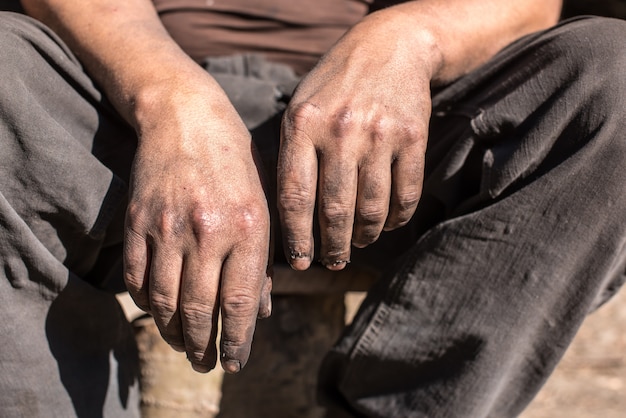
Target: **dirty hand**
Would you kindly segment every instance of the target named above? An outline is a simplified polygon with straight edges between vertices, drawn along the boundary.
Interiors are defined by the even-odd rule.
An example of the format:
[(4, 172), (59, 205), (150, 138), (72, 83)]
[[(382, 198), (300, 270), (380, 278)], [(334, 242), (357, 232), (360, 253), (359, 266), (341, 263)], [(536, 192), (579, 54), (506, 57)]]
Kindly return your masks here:
[(408, 223), (420, 200), (430, 107), (431, 50), (421, 47), (422, 41), (418, 35), (406, 36), (412, 29), (378, 14), (369, 16), (345, 35), (329, 52), (299, 86), (285, 114), (279, 159), (278, 180), (279, 211), (281, 218), (286, 256), (294, 269), (308, 269), (314, 252), (312, 235), (314, 207), (318, 205), (321, 234), (320, 260), (328, 269), (341, 270), (350, 260), (351, 246), (364, 247), (376, 241), (383, 229), (391, 230)]
[(125, 239), (125, 278), (130, 294), (141, 308), (152, 314), (164, 339), (177, 350), (185, 351), (195, 370), (205, 372), (213, 368), (217, 357), (216, 342), (218, 312), (222, 314), (221, 361), (226, 372), (238, 372), (245, 364), (249, 355), (256, 318), (269, 316), (271, 281), (267, 275), (269, 246), (269, 212), (249, 133), (224, 95), (214, 93), (220, 88), (213, 82), (205, 80), (209, 87), (205, 92), (197, 82), (188, 92), (177, 85), (151, 99), (154, 114), (144, 113), (139, 136), (139, 145), (133, 169)]

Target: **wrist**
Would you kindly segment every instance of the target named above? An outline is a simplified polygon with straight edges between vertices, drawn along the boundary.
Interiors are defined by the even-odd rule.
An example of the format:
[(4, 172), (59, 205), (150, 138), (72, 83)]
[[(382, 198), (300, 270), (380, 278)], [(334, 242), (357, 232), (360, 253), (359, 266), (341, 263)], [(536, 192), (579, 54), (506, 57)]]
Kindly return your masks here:
[(369, 32), (366, 32), (368, 37), (379, 35), (386, 45), (392, 45), (399, 50), (405, 51), (407, 58), (413, 65), (417, 69), (431, 81), (436, 80), (444, 66), (444, 56), (440, 47), (440, 43), (436, 35), (436, 31), (428, 25), (427, 19), (418, 19), (419, 14), (412, 10), (416, 4), (406, 3), (380, 10), (367, 16), (362, 22), (370, 26)]
[[(146, 138), (164, 137), (163, 133), (170, 133), (170, 138), (175, 137), (179, 142), (186, 139), (184, 133), (194, 129), (201, 129), (208, 120), (228, 120), (236, 114), (228, 98), (216, 81), (196, 64), (193, 62), (193, 68), (178, 66), (162, 76), (156, 75), (133, 90), (132, 94), (128, 98), (130, 122), (137, 132), (140, 142)], [(153, 135), (156, 131), (160, 135)]]

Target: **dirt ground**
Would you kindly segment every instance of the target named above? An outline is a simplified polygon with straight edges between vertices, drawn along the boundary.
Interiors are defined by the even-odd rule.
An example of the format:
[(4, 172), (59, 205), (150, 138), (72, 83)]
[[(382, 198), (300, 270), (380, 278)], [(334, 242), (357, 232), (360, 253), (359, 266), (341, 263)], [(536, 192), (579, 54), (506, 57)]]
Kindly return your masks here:
[(588, 318), (560, 364), (543, 389), (521, 418), (557, 418), (561, 417), (576, 418), (626, 418), (626, 290), (622, 290), (611, 301)]

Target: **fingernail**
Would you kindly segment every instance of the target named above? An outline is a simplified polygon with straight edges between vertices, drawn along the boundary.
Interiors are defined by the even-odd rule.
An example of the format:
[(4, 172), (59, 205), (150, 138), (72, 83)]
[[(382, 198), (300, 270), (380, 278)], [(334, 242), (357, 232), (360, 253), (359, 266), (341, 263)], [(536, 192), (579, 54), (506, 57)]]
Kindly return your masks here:
[(230, 360), (223, 363), (223, 367), (226, 372), (231, 373), (238, 373), (241, 369), (241, 364), (239, 361), (235, 360)]
[(339, 270), (343, 269), (346, 265), (350, 263), (350, 260), (337, 260), (333, 262), (325, 262), (323, 263), (327, 269), (332, 270)]
[(212, 369), (211, 367), (204, 365), (195, 363), (191, 363), (192, 368), (197, 372), (202, 373), (207, 373), (211, 371)]
[(305, 270), (309, 267), (310, 263), (310, 257), (307, 253), (297, 252), (291, 251), (290, 256), (289, 263), (292, 268), (296, 270)]

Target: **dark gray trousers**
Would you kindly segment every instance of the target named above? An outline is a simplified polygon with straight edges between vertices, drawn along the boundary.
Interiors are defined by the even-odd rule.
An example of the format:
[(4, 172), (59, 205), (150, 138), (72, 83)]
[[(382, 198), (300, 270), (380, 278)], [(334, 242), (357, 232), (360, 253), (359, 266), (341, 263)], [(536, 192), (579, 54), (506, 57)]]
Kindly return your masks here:
[[(449, 417), (514, 416), (522, 410), (549, 375), (588, 312), (605, 300), (622, 282), (626, 267), (626, 185), (621, 169), (625, 162), (626, 24), (617, 20), (583, 19), (517, 41), (482, 68), (435, 93), (424, 196), (410, 226), (387, 235), (369, 249), (355, 251), (353, 263), (367, 263), (387, 272), (368, 296), (355, 321), (326, 360), (319, 376), (322, 400), (333, 408), (353, 415)], [(137, 365), (132, 333), (111, 293), (119, 289), (119, 257), (126, 182), (135, 145), (134, 135), (107, 103), (66, 46), (44, 27), (16, 14), (0, 14), (0, 264), (0, 410), (3, 416), (133, 416), (137, 414)], [(279, 116), (295, 79), (250, 56), (213, 62), (207, 67), (227, 89), (247, 89), (263, 111), (256, 112), (247, 101), (236, 103), (251, 129), (269, 169), (275, 157)]]

